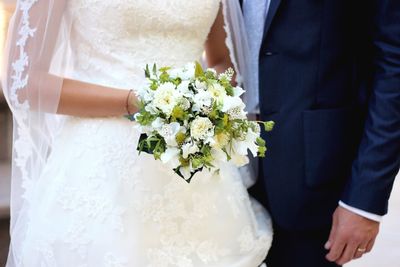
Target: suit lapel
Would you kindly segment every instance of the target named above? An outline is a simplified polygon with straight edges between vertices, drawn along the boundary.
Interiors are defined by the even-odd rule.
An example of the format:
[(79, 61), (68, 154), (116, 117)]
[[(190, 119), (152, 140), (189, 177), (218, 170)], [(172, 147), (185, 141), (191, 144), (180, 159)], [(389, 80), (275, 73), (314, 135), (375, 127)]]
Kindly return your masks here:
[(263, 39), (264, 41), (266, 37), (269, 30), (274, 17), (275, 17), (276, 14), (280, 4), (282, 0), (271, 0), (270, 6), (268, 12), (265, 24)]

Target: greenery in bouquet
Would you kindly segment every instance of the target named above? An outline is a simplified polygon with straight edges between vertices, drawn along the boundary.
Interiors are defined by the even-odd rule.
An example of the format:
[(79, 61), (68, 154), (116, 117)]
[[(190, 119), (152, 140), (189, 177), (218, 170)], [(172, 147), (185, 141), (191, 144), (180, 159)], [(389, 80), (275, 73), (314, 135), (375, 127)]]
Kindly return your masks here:
[(138, 146), (138, 151), (153, 154), (155, 159), (160, 160), (172, 168), (177, 174), (189, 183), (194, 175), (205, 168), (211, 171), (218, 171), (221, 164), (229, 161), (239, 166), (249, 163), (248, 150), (255, 156), (265, 157), (266, 143), (260, 136), (260, 123), (268, 131), (272, 130), (274, 122), (255, 122), (247, 120), (247, 114), (241, 96), (244, 92), (242, 88), (232, 85), (234, 71), (230, 69), (220, 75), (213, 69), (204, 70), (197, 61), (182, 68), (158, 67), (155, 64), (151, 70), (148, 65), (145, 70), (148, 85), (136, 92), (140, 102), (139, 111), (134, 117), (141, 131), (141, 135)]

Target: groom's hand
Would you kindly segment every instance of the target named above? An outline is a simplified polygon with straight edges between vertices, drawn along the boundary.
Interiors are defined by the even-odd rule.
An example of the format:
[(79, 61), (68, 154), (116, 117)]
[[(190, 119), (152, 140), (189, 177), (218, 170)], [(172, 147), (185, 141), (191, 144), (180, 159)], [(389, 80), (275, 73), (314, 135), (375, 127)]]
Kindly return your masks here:
[(343, 265), (354, 259), (362, 257), (364, 253), (367, 253), (371, 251), (377, 235), (379, 231), (379, 223), (356, 214), (344, 208), (339, 206), (336, 210), (333, 216), (333, 223), (329, 239), (325, 246), (325, 247), (329, 252), (326, 257), (330, 262), (335, 262), (339, 265)]

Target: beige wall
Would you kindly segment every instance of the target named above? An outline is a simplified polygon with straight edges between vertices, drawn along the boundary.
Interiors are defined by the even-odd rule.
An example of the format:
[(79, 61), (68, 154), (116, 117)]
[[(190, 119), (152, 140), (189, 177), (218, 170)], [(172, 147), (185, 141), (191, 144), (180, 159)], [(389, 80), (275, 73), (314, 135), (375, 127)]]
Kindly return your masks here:
[(8, 27), (8, 22), (11, 16), (14, 9), (14, 5), (15, 4), (9, 3), (13, 1), (0, 1), (0, 52), (0, 62), (2, 62), (3, 56), (3, 48), (6, 37), (6, 35)]

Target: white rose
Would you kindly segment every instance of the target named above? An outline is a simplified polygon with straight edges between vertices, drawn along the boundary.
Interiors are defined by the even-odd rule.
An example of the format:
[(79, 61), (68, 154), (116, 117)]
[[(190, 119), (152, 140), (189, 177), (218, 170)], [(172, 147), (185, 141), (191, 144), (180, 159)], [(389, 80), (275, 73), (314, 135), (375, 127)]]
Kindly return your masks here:
[(188, 110), (191, 106), (191, 104), (189, 100), (184, 97), (183, 97), (178, 100), (178, 104), (184, 111)]
[(154, 96), (153, 105), (159, 109), (168, 116), (170, 116), (174, 107), (176, 106), (177, 102), (177, 101), (181, 96), (181, 94), (176, 89), (174, 84), (169, 82), (167, 83), (161, 84), (158, 89), (154, 92)]
[(207, 118), (203, 117), (197, 117), (196, 119), (192, 121), (190, 128), (191, 137), (192, 137), (197, 140), (204, 140), (214, 135), (214, 126), (211, 121)]

